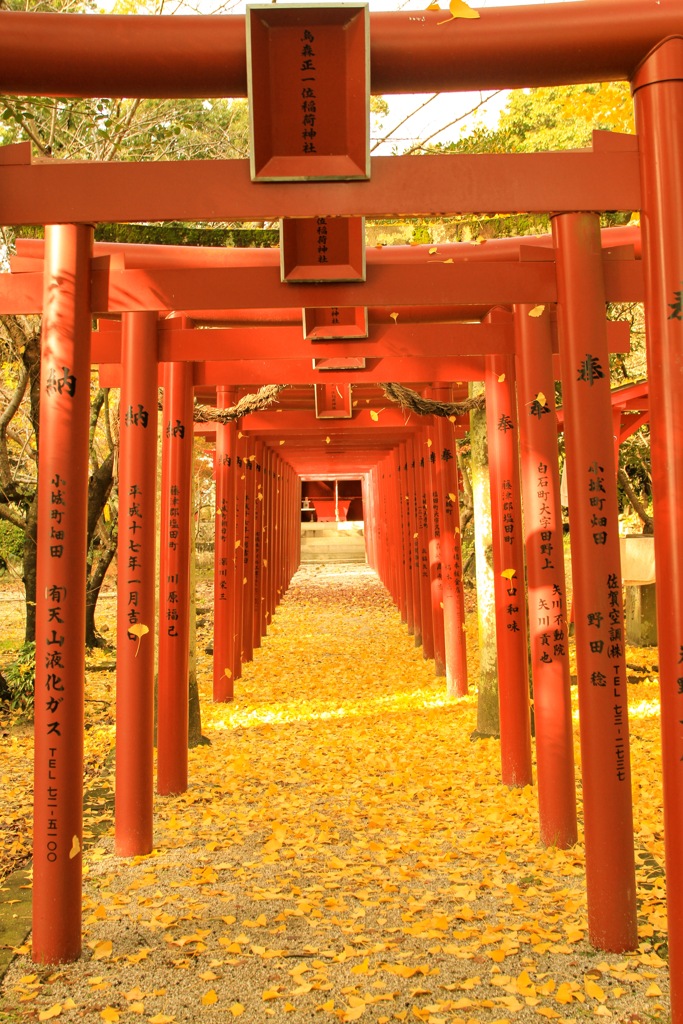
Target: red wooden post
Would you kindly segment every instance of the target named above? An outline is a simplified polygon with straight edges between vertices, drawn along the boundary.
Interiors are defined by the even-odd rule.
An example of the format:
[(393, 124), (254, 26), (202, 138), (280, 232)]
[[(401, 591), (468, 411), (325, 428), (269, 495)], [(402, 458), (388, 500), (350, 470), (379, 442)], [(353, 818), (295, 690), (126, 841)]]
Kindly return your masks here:
[(519, 470), (517, 442), (518, 431), (515, 403), (514, 358), (509, 356), (487, 356), (486, 361), (486, 414), (489, 449), (493, 540), (494, 585), (496, 606), (502, 781), (511, 787), (532, 784), (527, 636), (523, 547), (520, 508)]
[(415, 646), (421, 646), (423, 638), (423, 627), (422, 618), (423, 612), (421, 596), (419, 534), (418, 519), (418, 501), (416, 471), (416, 464), (414, 438), (410, 437), (405, 442), (406, 457), (407, 501), (409, 541), (411, 548), (411, 580), (413, 603), (413, 614)]
[(407, 446), (405, 442), (401, 442), (398, 447), (398, 461), (397, 484), (399, 496), (399, 508), (401, 527), (404, 582), (406, 597), (406, 622), (409, 635), (415, 635), (415, 611), (412, 567), (413, 563), (414, 543), (412, 538), (411, 521), (411, 496), (409, 486)]
[(242, 666), (245, 660), (243, 650), (244, 596), (245, 582), (244, 548), (245, 538), (245, 501), (247, 482), (245, 460), (247, 453), (247, 440), (238, 427), (235, 463), (235, 492), (234, 507), (235, 535), (233, 556), (234, 586), (234, 615), (233, 620), (234, 654), (235, 663), (233, 667), (234, 677), (239, 678), (242, 673)]
[(190, 533), (192, 518), (191, 497), (193, 430), (193, 363), (170, 362), (164, 364), (163, 386), (164, 390), (162, 456), (160, 575), (157, 736), (157, 791), (161, 794), (181, 793), (187, 789), (188, 773), (188, 695), (189, 617), (190, 609), (189, 576)]
[(36, 610), (36, 665), (33, 870), (33, 959), (40, 964), (77, 960), (81, 951), (82, 821), (85, 647), (85, 581), (87, 502), (89, 467), (88, 430), (90, 406), (90, 258), (93, 229), (84, 225), (62, 225), (46, 227), (41, 357)]
[(553, 219), (558, 281), (558, 324), (560, 340), (570, 516), (573, 589), (580, 712), (589, 935), (592, 945), (615, 952), (636, 948), (637, 935), (630, 768), (623, 615), (616, 488), (613, 454), (609, 370), (599, 219), (595, 213), (562, 214)]
[(401, 475), (400, 458), (398, 446), (387, 456), (386, 464), (390, 472), (390, 487), (389, 498), (391, 513), (391, 529), (385, 538), (384, 559), (393, 564), (398, 598), (398, 606), (403, 622), (407, 622), (406, 570), (405, 565), (406, 554), (403, 537), (402, 514)]
[[(434, 417), (430, 426), (423, 431), (426, 447), (425, 461), (427, 486), (431, 612), (433, 628), (435, 671), (436, 676), (446, 676), (446, 668), (443, 590), (442, 543), (443, 523), (443, 496), (440, 492), (442, 482), (438, 474), (437, 465), (438, 454), (437, 447), (437, 422), (438, 417)], [(429, 391), (430, 397), (434, 397), (434, 388)]]
[(378, 572), (378, 553), (376, 506), (376, 494), (377, 466), (364, 475), (361, 482), (366, 559), (369, 566)]
[(418, 535), (417, 542), (419, 553), (419, 577), (421, 612), (423, 658), (433, 660), (435, 651), (434, 644), (434, 628), (432, 612), (432, 602), (429, 545), (430, 547), (428, 493), (428, 451), (426, 434), (423, 428), (413, 438), (413, 448), (415, 455), (415, 475), (417, 510), (416, 514)]
[(272, 566), (271, 549), (272, 527), (272, 498), (273, 494), (272, 481), (272, 473), (273, 453), (270, 448), (264, 447), (263, 468), (264, 517), (262, 531), (262, 592), (261, 621), (262, 636), (266, 635), (271, 618), (272, 584)]
[(264, 600), (263, 575), (263, 549), (264, 503), (265, 499), (264, 488), (264, 446), (262, 441), (256, 439), (254, 445), (255, 460), (253, 464), (254, 486), (253, 521), (254, 525), (253, 544), (253, 621), (252, 644), (254, 649), (259, 648), (263, 634), (262, 625), (262, 605)]
[[(235, 520), (234, 513), (235, 491), (235, 462), (236, 428), (234, 421), (216, 424), (216, 510), (214, 564), (213, 696), (215, 702), (231, 701), (234, 696), (234, 564)], [(228, 409), (234, 402), (235, 390), (224, 387), (217, 387), (217, 409)]]
[(539, 316), (536, 309), (528, 304), (515, 307), (516, 354), (518, 389), (518, 409), (527, 573), (530, 641), (536, 735), (537, 777), (541, 842), (567, 849), (577, 842), (576, 799), (574, 769), (573, 736), (568, 645), (567, 607), (564, 564), (551, 328), (548, 308)]
[[(438, 417), (435, 427), (435, 439), (436, 455), (435, 470), (440, 501), (441, 523), (440, 551), (442, 580), (446, 682), (446, 695), (453, 697), (466, 695), (468, 691), (468, 681), (465, 624), (464, 591), (462, 572), (459, 491), (459, 485), (454, 433), (452, 425), (445, 417)], [(452, 397), (452, 387), (436, 389), (435, 397), (448, 403)]]
[(153, 849), (154, 751), (154, 708), (156, 560), (157, 422), (157, 314), (150, 312), (122, 314), (120, 422), (118, 571), (117, 588), (116, 732), (115, 846), (118, 856), (146, 855)]
[(244, 458), (243, 471), (245, 475), (243, 561), (243, 610), (242, 653), (243, 661), (253, 661), (254, 643), (254, 600), (255, 578), (255, 510), (256, 476), (255, 465), (256, 459), (254, 438), (247, 438), (246, 454)]
[(683, 1024), (683, 556), (681, 520), (681, 496), (683, 492), (683, 449), (681, 445), (679, 383), (683, 370), (683, 240), (680, 229), (683, 200), (680, 189), (683, 148), (680, 132), (671, 128), (680, 124), (683, 110), (683, 49), (679, 36), (663, 43), (644, 62), (634, 78), (634, 98), (639, 140), (643, 206), (643, 259), (645, 265), (648, 369), (651, 413), (650, 432), (655, 518), (655, 547), (657, 567), (657, 611), (659, 651), (668, 923), (672, 1024)]

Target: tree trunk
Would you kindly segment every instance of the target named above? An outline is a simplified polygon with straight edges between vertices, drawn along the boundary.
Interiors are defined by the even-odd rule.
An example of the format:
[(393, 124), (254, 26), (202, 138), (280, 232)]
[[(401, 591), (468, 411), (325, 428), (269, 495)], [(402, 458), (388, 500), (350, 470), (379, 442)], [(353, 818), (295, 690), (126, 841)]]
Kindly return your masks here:
[[(473, 410), (470, 414), (470, 432), (476, 568), (476, 582), (480, 662), (477, 709), (477, 728), (472, 738), (499, 735), (499, 716), (496, 635), (492, 540), (492, 528), (486, 420), (485, 410)], [(470, 385), (471, 397), (483, 393), (483, 384), (477, 383)]]
[(23, 582), (25, 590), (25, 601), (26, 613), (24, 642), (35, 642), (36, 614), (36, 599), (37, 543), (37, 515), (38, 511), (37, 488), (33, 499), (27, 510), (26, 515), (23, 555)]
[(86, 647), (99, 647), (106, 646), (106, 642), (96, 629), (95, 620), (95, 612), (98, 599), (107, 571), (116, 551), (115, 523), (111, 522), (108, 526), (100, 522), (113, 486), (114, 451), (111, 451), (105, 460), (91, 475), (88, 487), (88, 504), (87, 527), (88, 549), (86, 568)]
[(95, 620), (95, 612), (101, 589), (107, 572), (116, 552), (116, 542), (112, 540), (99, 550), (98, 557), (88, 564), (88, 574), (86, 590), (85, 627), (86, 625), (85, 642), (87, 648), (107, 646), (107, 641), (97, 631)]

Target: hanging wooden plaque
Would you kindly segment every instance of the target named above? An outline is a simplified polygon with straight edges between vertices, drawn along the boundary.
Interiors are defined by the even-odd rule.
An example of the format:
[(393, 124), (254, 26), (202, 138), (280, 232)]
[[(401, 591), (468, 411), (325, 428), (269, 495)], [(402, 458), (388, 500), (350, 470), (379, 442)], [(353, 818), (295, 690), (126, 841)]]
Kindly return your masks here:
[(347, 2), (342, 4), (314, 3), (303, 5), (248, 5), (246, 18), (248, 91), (250, 115), (251, 173), (253, 181), (346, 180), (370, 178), (369, 137), (369, 19), (367, 3)]

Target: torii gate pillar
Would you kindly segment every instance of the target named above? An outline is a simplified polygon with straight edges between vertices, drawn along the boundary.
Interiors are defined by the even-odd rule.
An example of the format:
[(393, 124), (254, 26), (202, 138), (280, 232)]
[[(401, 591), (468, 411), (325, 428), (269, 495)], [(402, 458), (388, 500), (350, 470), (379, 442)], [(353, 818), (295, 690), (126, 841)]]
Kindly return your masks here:
[(42, 964), (77, 960), (81, 951), (82, 824), (85, 654), (85, 580), (89, 462), (88, 433), (90, 409), (90, 337), (91, 325), (89, 271), (93, 229), (84, 225), (60, 225), (46, 227), (40, 395), (41, 393), (38, 498), (36, 613), (36, 664), (33, 869), (33, 960)]
[(633, 81), (636, 120), (640, 142), (643, 250), (645, 269), (645, 300), (648, 371), (651, 409), (651, 452), (655, 517), (655, 554), (659, 570), (657, 580), (657, 620), (659, 643), (665, 839), (672, 1023), (683, 1023), (683, 522), (681, 499), (683, 492), (683, 448), (680, 442), (680, 382), (683, 372), (683, 239), (680, 228), (683, 217), (683, 141), (680, 130), (683, 114), (683, 38), (675, 37), (666, 40), (644, 60)]
[(117, 626), (115, 843), (118, 856), (144, 855), (151, 852), (153, 844), (154, 661), (156, 500), (157, 430), (157, 314), (153, 312), (128, 312), (122, 316), (122, 379), (121, 383)]
[(637, 947), (636, 903), (623, 610), (609, 376), (599, 218), (594, 213), (570, 213), (553, 218), (557, 265), (558, 311), (568, 477), (582, 762), (589, 940), (597, 948), (619, 953)]
[(190, 575), (189, 571), (192, 488), (193, 410), (193, 363), (169, 362), (164, 365), (164, 395), (163, 418), (160, 576), (157, 741), (158, 755), (157, 792), (163, 795), (182, 793), (188, 788), (188, 671), (189, 655)]

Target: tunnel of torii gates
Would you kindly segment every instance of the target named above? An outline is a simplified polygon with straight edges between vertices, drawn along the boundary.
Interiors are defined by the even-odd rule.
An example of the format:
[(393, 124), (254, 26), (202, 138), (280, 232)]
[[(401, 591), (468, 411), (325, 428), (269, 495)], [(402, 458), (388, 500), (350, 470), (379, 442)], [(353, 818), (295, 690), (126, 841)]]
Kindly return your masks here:
[[(457, 694), (465, 689), (455, 446), (462, 422), (423, 419), (380, 404), (379, 381), (405, 382), (442, 401), (459, 397), (463, 381), (485, 381), (491, 473), (503, 784), (531, 783), (526, 609), (531, 643), (541, 841), (566, 847), (576, 840), (576, 827), (553, 385), (561, 379), (567, 460), (580, 714), (589, 939), (596, 948), (621, 952), (638, 946), (614, 437), (634, 428), (633, 416), (614, 417), (609, 393), (608, 353), (628, 345), (619, 325), (606, 322), (605, 301), (645, 301), (655, 513), (660, 668), (667, 887), (673, 1020), (683, 1022), (683, 449), (679, 442), (677, 397), (683, 362), (683, 0), (596, 0), (531, 8), (484, 9), (476, 19), (445, 21), (443, 12), (369, 14), (362, 4), (250, 8), (245, 16), (130, 17), (0, 13), (0, 92), (52, 96), (209, 97), (250, 95), (252, 160), (96, 164), (32, 159), (24, 144), (0, 149), (0, 223), (46, 225), (45, 243), (22, 243), (12, 273), (0, 279), (1, 313), (43, 313), (39, 475), (33, 957), (43, 963), (80, 956), (85, 567), (90, 366), (99, 364), (102, 382), (121, 386), (121, 426), (117, 684), (116, 849), (124, 857), (152, 850), (153, 667), (155, 483), (157, 383), (163, 383), (158, 748), (158, 790), (165, 794), (185, 788), (192, 392), (225, 408), (261, 383), (292, 383), (277, 407), (216, 428), (216, 700), (229, 700), (243, 659), (251, 656), (298, 562), (300, 478), (309, 475), (362, 478), (368, 555), (413, 633)], [(591, 150), (560, 153), (369, 158), (367, 95), (548, 85), (629, 79), (635, 98), (637, 137), (597, 133)], [(364, 252), (362, 218), (480, 213), (551, 212), (553, 234), (543, 238)], [(172, 220), (282, 222), (280, 252), (93, 245), (94, 223)], [(641, 211), (642, 239), (631, 229), (600, 233), (600, 210)], [(318, 387), (317, 419), (310, 408), (311, 383)]]

